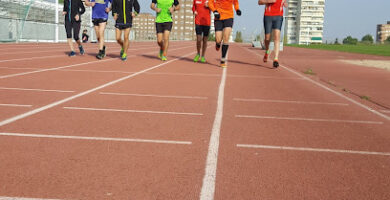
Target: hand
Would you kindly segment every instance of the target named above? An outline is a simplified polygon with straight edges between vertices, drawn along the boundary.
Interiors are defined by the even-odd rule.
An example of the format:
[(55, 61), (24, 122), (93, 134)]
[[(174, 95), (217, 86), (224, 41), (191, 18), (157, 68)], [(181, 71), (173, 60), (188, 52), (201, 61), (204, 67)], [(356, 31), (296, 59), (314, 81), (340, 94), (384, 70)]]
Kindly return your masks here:
[(132, 12), (131, 11), (131, 15), (133, 18), (136, 17), (136, 13)]
[(238, 9), (237, 11), (236, 9), (236, 14), (239, 16), (241, 16), (242, 13), (240, 9)]
[(63, 16), (67, 14), (66, 10), (65, 12), (64, 10), (62, 14)]
[(96, 3), (95, 2), (91, 2), (91, 7), (94, 7)]
[(75, 20), (78, 21), (80, 20), (80, 16), (78, 15), (79, 14), (75, 15)]
[(175, 8), (174, 7), (170, 7), (169, 11), (170, 11), (171, 14), (173, 14), (175, 10)]
[(219, 20), (220, 18), (220, 14), (217, 10), (213, 12), (215, 19)]
[(118, 14), (116, 12), (113, 17), (115, 21), (118, 19)]
[(160, 13), (161, 12), (161, 8), (157, 8), (155, 9), (156, 13)]
[(196, 10), (194, 13), (195, 16), (199, 14), (198, 13)]
[(106, 7), (105, 12), (108, 13), (112, 10), (108, 7)]
[(206, 0), (204, 6), (208, 8), (209, 7), (208, 4), (208, 0)]

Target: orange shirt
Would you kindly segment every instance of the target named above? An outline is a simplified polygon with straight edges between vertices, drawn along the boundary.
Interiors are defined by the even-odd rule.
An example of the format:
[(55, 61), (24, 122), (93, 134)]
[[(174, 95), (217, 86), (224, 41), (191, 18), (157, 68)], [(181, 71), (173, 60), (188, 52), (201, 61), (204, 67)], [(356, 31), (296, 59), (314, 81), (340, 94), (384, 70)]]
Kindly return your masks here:
[(234, 4), (234, 9), (237, 10), (239, 9), (239, 4), (238, 0), (209, 0), (209, 6), (210, 10), (214, 12), (216, 9), (220, 14), (220, 20), (226, 20), (224, 19), (234, 18), (234, 13), (233, 6)]
[(266, 4), (265, 9), (264, 15), (267, 16), (283, 16), (283, 12), (284, 8), (283, 8), (285, 1), (286, 0), (276, 0), (276, 2), (274, 3)]

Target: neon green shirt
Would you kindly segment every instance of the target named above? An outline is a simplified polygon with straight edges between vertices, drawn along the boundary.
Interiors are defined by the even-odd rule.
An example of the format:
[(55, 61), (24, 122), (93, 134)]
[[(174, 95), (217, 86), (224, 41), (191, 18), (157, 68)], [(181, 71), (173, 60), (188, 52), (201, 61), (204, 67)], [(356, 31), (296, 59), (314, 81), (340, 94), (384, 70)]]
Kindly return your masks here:
[(151, 0), (153, 1), (151, 2), (156, 4), (156, 8), (160, 8), (162, 10), (158, 13), (157, 14), (156, 19), (156, 23), (172, 22), (172, 16), (169, 10), (172, 6), (176, 6), (179, 4), (178, 0)]

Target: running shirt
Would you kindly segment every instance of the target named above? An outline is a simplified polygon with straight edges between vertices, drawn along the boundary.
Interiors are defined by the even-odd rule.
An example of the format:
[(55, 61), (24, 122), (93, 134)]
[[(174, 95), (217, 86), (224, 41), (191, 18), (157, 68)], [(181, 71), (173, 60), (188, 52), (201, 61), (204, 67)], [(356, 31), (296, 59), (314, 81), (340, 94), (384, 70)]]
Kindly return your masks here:
[(92, 19), (108, 19), (108, 14), (105, 9), (108, 7), (109, 7), (109, 3), (112, 3), (112, 0), (90, 0), (90, 2), (95, 2), (95, 6), (92, 9)]
[(210, 26), (211, 22), (210, 14), (210, 10), (208, 7), (208, 0), (193, 0), (193, 4), (192, 11), (195, 12), (196, 10), (197, 14), (195, 17), (195, 24), (197, 25)]
[(209, 6), (210, 10), (214, 12), (216, 9), (220, 14), (220, 20), (226, 20), (224, 19), (234, 18), (234, 14), (233, 5), (235, 10), (239, 10), (239, 4), (238, 0), (209, 0)]
[(276, 0), (276, 2), (274, 3), (266, 4), (265, 9), (264, 15), (267, 16), (283, 16), (283, 12), (284, 10), (283, 5), (284, 7), (285, 0)]
[(179, 1), (177, 0), (152, 0), (152, 3), (156, 4), (156, 8), (160, 8), (161, 9), (160, 13), (157, 13), (156, 19), (156, 23), (158, 23), (173, 22), (172, 17), (169, 9), (173, 6), (175, 6), (179, 5)]

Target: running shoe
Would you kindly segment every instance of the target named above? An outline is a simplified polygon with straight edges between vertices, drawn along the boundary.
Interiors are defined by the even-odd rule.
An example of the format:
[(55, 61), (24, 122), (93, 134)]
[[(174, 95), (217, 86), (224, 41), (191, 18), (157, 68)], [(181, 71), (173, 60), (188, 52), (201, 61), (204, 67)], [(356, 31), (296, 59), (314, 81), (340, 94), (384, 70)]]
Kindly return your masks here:
[(202, 56), (201, 59), (201, 63), (206, 63), (206, 61), (205, 57)]
[(226, 68), (227, 67), (226, 63), (226, 59), (224, 58), (222, 58), (220, 64), (220, 65), (222, 68)]
[(99, 50), (99, 52), (96, 56), (97, 59), (103, 59), (104, 58), (104, 54), (103, 50)]
[(274, 60), (273, 65), (274, 69), (275, 68), (279, 67), (279, 63), (278, 60)]
[(123, 47), (120, 52), (120, 56), (121, 58), (124, 53)]
[(76, 55), (77, 54), (73, 51), (72, 51), (67, 55), (70, 57), (72, 57)]
[(162, 54), (161, 60), (163, 61), (167, 61), (167, 57), (163, 55)]
[(268, 59), (269, 54), (267, 53), (264, 54), (263, 62), (265, 63), (269, 60)]
[(197, 54), (194, 59), (194, 62), (198, 62), (200, 57), (200, 56), (201, 55)]
[(162, 59), (163, 54), (163, 50), (160, 50), (158, 57), (158, 58)]
[(123, 61), (126, 61), (127, 59), (127, 54), (125, 53), (123, 53), (121, 57), (122, 62)]
[(83, 55), (84, 55), (85, 52), (82, 45), (80, 45), (79, 48), (80, 54)]

